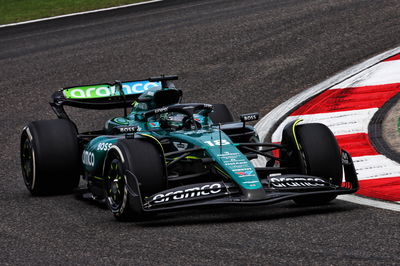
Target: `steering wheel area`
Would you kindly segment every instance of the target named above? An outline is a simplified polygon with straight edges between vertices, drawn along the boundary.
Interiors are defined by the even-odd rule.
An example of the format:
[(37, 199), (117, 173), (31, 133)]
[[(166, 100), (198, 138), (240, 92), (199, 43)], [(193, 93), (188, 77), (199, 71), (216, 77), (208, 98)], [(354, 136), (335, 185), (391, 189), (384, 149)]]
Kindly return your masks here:
[(144, 117), (147, 119), (154, 116), (157, 116), (157, 118), (160, 123), (160, 127), (164, 129), (181, 130), (196, 130), (201, 128), (203, 126), (199, 122), (194, 119), (193, 114), (199, 114), (208, 117), (208, 114), (213, 110), (213, 106), (210, 104), (203, 104), (195, 103), (193, 104), (177, 104), (155, 109), (148, 111), (144, 113)]

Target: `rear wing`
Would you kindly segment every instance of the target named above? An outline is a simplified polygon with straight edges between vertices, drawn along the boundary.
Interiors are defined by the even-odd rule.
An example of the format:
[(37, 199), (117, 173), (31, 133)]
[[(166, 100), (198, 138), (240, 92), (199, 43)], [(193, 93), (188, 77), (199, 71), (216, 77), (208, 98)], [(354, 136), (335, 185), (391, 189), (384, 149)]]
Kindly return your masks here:
[(125, 114), (126, 112), (126, 108), (131, 106), (143, 92), (153, 87), (170, 88), (175, 88), (171, 80), (177, 80), (178, 76), (162, 76), (158, 77), (155, 77), (144, 80), (122, 81), (124, 82), (116, 81), (113, 83), (108, 83), (78, 86), (63, 88), (55, 92), (52, 96), (52, 102), (49, 103), (59, 119), (60, 118), (69, 119), (69, 118), (64, 109), (64, 106), (70, 106), (79, 108), (100, 110), (121, 108), (125, 108)]

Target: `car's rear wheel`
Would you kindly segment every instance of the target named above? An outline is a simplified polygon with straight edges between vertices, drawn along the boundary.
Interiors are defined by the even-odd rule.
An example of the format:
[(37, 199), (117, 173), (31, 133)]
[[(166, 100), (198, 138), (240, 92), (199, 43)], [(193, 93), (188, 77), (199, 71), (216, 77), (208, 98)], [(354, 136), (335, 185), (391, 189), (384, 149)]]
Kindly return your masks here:
[(105, 162), (104, 170), (106, 201), (109, 208), (112, 212), (117, 220), (124, 221), (129, 221), (141, 219), (146, 216), (142, 209), (141, 203), (143, 198), (154, 194), (167, 188), (167, 179), (165, 169), (165, 165), (163, 156), (156, 144), (145, 139), (128, 139), (120, 140), (116, 145), (112, 146), (108, 152)]
[(214, 124), (223, 123), (233, 122), (234, 121), (232, 113), (230, 111), (225, 104), (213, 104), (213, 113), (212, 111), (209, 115)]
[[(340, 149), (334, 136), (328, 127), (322, 124), (316, 123), (300, 125), (295, 127), (297, 140), (301, 148), (299, 159), (305, 174), (324, 178), (326, 180), (335, 185), (340, 185), (342, 181), (343, 172), (341, 158)], [(319, 195), (299, 197), (294, 200), (296, 203), (304, 205), (315, 205), (328, 203), (336, 198), (336, 195), (323, 195)]]
[(28, 124), (24, 129), (21, 135), (21, 139), (20, 152), (22, 173), (26, 187), (34, 195), (44, 195), (69, 193), (78, 185), (80, 176), (79, 159), (79, 151), (77, 137), (77, 132), (75, 127), (69, 120), (56, 119), (58, 120), (51, 120), (35, 121)]

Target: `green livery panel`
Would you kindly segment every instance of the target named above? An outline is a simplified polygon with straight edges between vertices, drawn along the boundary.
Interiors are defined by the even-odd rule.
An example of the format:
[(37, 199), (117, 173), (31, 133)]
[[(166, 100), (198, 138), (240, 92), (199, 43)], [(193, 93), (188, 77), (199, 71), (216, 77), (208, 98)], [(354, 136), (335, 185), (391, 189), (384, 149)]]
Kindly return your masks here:
[(85, 171), (95, 176), (102, 176), (102, 171), (104, 160), (106, 156), (107, 152), (113, 144), (114, 144), (124, 136), (101, 136), (91, 140), (84, 150), (82, 154), (82, 161)]

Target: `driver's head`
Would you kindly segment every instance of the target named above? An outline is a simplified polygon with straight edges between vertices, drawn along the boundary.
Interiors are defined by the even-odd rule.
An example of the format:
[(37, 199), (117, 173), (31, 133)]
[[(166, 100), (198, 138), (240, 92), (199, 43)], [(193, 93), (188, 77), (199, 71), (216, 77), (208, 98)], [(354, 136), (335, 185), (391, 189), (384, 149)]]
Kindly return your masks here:
[(178, 112), (167, 112), (169, 113), (160, 114), (159, 120), (161, 127), (165, 129), (178, 130), (194, 130), (199, 129), (202, 127), (200, 123), (194, 120), (194, 118), (185, 114)]
[(184, 122), (186, 117), (187, 119), (187, 116), (181, 113), (175, 112), (167, 112), (169, 113), (160, 114), (160, 122), (162, 126), (163, 127), (175, 130), (180, 130), (184, 128)]

